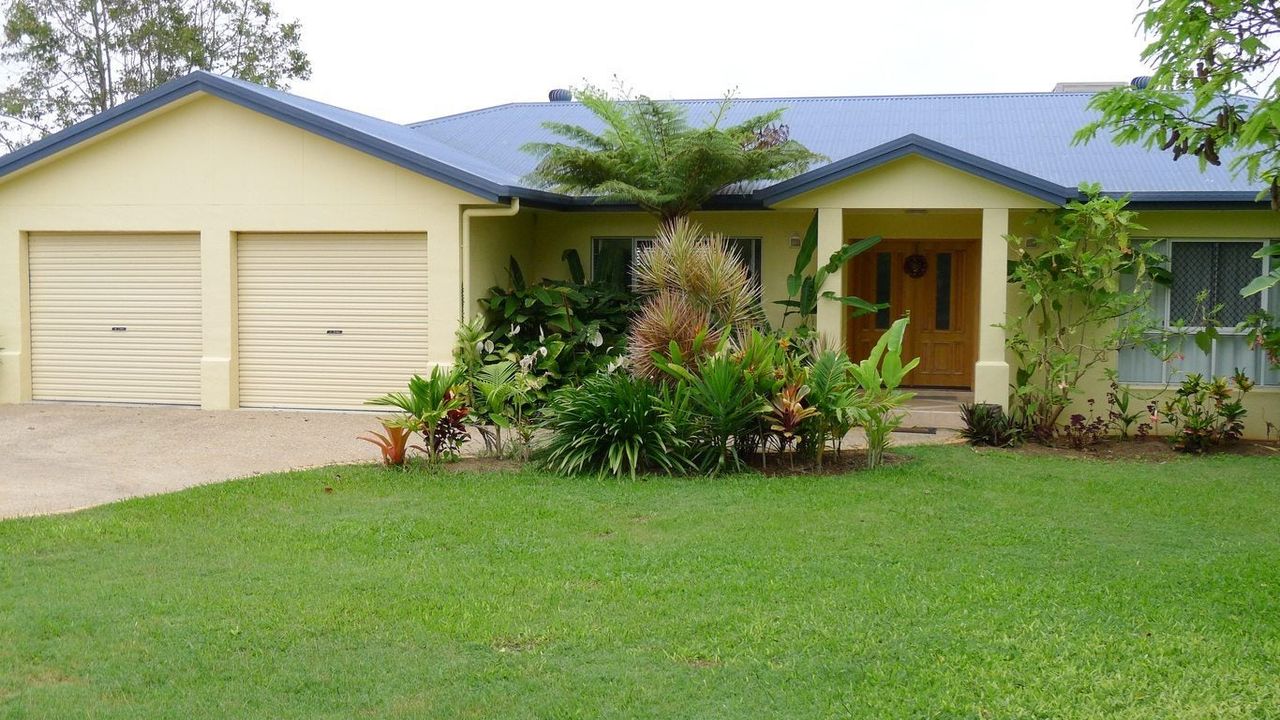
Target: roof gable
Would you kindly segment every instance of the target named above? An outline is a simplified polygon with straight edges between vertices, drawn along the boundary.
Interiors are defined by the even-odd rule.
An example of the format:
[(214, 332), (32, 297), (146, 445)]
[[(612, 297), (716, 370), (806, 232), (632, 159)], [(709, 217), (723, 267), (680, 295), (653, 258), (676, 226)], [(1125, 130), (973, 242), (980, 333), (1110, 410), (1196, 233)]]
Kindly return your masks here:
[(0, 182), (6, 176), (72, 148), (78, 144), (138, 119), (145, 115), (197, 92), (206, 93), (264, 114), (492, 201), (509, 195), (509, 188), (486, 175), (499, 176), (503, 174), (481, 159), (470, 157), (433, 139), (414, 132), (406, 127), (245, 82), (200, 71), (169, 82), (147, 93), (0, 158)]
[(753, 196), (767, 205), (774, 205), (816, 189), (882, 166), (888, 163), (910, 156), (919, 156), (1003, 186), (1048, 203), (1060, 205), (1078, 194), (1077, 190), (1044, 180), (917, 135), (911, 134), (885, 143), (858, 154), (822, 166), (791, 179), (754, 191)]

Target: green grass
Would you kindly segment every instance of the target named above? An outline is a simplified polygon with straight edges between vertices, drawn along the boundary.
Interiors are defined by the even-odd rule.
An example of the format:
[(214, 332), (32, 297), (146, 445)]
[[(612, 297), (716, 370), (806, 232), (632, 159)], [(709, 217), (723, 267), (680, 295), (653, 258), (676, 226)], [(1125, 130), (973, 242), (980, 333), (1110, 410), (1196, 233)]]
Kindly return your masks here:
[(533, 473), (479, 476), (404, 474), (368, 467), (333, 468), (233, 482), (66, 515), (0, 523), (0, 717), (452, 718), (457, 717), (1259, 718), (1280, 716), (1280, 460), (1220, 457), (1142, 464), (988, 454), (952, 447), (911, 449), (912, 463), (872, 473), (827, 478), (611, 481), (554, 478)]

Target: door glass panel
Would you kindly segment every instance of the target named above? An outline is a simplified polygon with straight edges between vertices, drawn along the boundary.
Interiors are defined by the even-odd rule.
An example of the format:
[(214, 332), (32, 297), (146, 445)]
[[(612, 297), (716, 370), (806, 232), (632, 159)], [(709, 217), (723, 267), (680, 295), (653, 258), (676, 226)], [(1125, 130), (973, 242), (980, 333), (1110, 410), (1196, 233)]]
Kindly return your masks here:
[(890, 310), (887, 306), (890, 302), (891, 293), (892, 253), (877, 253), (876, 260), (875, 303), (886, 305), (886, 307), (877, 311), (875, 325), (876, 329), (884, 329), (891, 326), (891, 315)]
[(935, 330), (949, 330), (951, 326), (952, 264), (952, 253), (938, 253), (935, 260), (936, 274), (935, 323)]

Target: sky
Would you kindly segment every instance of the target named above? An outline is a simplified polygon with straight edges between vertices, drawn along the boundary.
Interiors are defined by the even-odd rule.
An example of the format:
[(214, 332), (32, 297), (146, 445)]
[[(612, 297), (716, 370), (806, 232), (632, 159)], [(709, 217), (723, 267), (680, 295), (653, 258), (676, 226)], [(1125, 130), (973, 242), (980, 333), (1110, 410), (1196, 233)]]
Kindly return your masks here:
[(313, 63), (313, 78), (291, 85), (296, 94), (394, 121), (408, 122), (515, 101), (545, 101), (550, 88), (590, 85), (612, 88), (618, 79), (635, 92), (662, 99), (719, 97), (732, 90), (739, 97), (813, 96), (1047, 91), (1060, 81), (1124, 81), (1149, 72), (1138, 57), (1145, 44), (1134, 24), (1138, 0), (793, 0), (723, 2), (654, 0), (637, 1), (501, 0), (272, 0), (280, 15), (302, 21), (302, 42)]

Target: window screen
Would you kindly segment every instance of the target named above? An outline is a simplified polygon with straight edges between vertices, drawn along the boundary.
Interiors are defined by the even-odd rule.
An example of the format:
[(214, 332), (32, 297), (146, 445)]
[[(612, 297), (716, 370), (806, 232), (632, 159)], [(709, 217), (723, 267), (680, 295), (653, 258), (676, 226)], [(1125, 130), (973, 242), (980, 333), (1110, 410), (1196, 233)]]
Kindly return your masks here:
[[(1239, 369), (1258, 382), (1269, 385), (1280, 384), (1280, 372), (1271, 369), (1263, 352), (1250, 346), (1244, 336), (1235, 333), (1235, 325), (1267, 303), (1271, 307), (1280, 306), (1280, 293), (1270, 291), (1243, 299), (1238, 291), (1255, 277), (1269, 270), (1263, 259), (1251, 257), (1264, 246), (1261, 241), (1176, 241), (1161, 243), (1160, 250), (1168, 256), (1173, 279), (1170, 287), (1157, 285), (1152, 295), (1150, 313), (1169, 328), (1184, 324), (1189, 327), (1199, 327), (1207, 310), (1219, 307), (1215, 317), (1220, 335), (1207, 353), (1197, 347), (1190, 331), (1183, 337), (1175, 338), (1172, 350), (1177, 354), (1169, 363), (1163, 363), (1144, 348), (1127, 348), (1121, 351), (1118, 370), (1121, 379), (1129, 382), (1178, 383), (1188, 374), (1228, 375)], [(1124, 279), (1122, 286), (1132, 287), (1132, 279)], [(1203, 292), (1204, 308), (1197, 300)]]
[[(1238, 290), (1262, 273), (1262, 259), (1251, 257), (1262, 247), (1261, 243), (1247, 242), (1173, 242), (1171, 252), (1171, 268), (1174, 279), (1169, 292), (1169, 318), (1171, 322), (1182, 321), (1191, 326), (1201, 326), (1204, 311), (1221, 306), (1216, 317), (1219, 324), (1232, 326), (1244, 320), (1247, 315), (1259, 308), (1259, 297), (1241, 298)], [(1203, 292), (1207, 297), (1206, 308), (1200, 308), (1197, 299)]]

